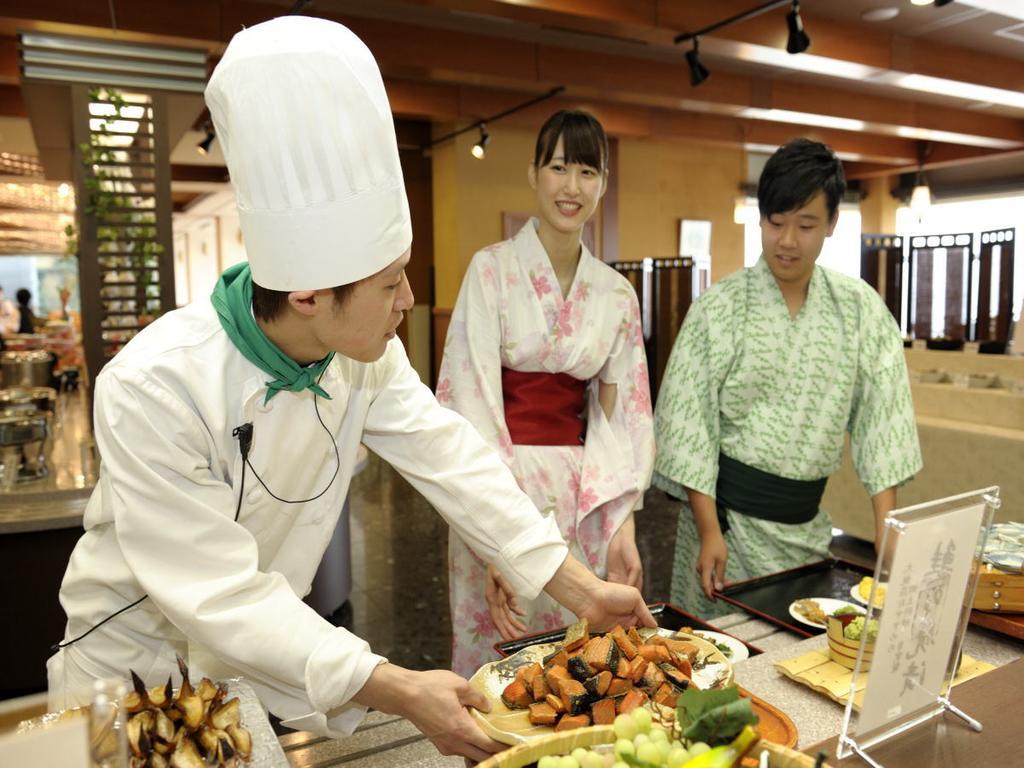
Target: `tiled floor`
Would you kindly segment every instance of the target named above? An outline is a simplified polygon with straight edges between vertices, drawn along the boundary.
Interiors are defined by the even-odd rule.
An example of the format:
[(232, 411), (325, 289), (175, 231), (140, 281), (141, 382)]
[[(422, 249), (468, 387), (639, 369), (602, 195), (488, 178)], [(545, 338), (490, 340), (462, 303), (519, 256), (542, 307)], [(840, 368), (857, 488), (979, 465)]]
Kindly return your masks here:
[[(353, 479), (350, 494), (352, 569), (353, 590), (348, 604), (331, 618), (368, 641), (374, 651), (389, 658), (394, 663), (414, 669), (447, 668), (450, 664), (451, 633), (447, 585), (447, 524), (413, 488), (386, 463), (371, 455), (366, 469)], [(647, 494), (644, 510), (637, 515), (638, 546), (645, 565), (645, 597), (650, 602), (668, 599), (677, 506), (661, 492), (654, 489)]]

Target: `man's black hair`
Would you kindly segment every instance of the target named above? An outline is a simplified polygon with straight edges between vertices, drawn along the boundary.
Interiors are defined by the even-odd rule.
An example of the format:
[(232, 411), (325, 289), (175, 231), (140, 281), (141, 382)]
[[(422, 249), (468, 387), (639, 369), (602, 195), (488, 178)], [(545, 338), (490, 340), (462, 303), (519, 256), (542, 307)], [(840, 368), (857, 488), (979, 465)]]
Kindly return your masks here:
[(829, 147), (821, 143), (804, 138), (799, 138), (791, 141), (779, 149), (770, 157), (761, 174), (758, 185), (758, 207), (762, 218), (795, 210), (806, 204), (819, 192), (823, 192), (830, 221), (834, 217), (846, 188), (845, 176), (841, 163)]
[(23, 305), (27, 305), (30, 303), (32, 296), (31, 292), (25, 288), (20, 288), (16, 293), (16, 298), (19, 304)]

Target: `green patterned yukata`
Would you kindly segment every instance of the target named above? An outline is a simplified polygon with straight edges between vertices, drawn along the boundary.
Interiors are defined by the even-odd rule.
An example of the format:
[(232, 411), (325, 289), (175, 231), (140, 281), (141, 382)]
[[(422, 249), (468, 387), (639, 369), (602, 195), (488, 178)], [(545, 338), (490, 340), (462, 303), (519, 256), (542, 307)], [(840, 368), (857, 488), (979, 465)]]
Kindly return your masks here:
[[(804, 304), (794, 319), (764, 258), (724, 279), (694, 303), (677, 338), (659, 393), (655, 419), (657, 451), (654, 485), (685, 501), (679, 515), (671, 598), (681, 608), (702, 617), (721, 615), (732, 607), (705, 599), (695, 567), (699, 551), (699, 538), (684, 488), (715, 497), (719, 452), (758, 469), (793, 480), (814, 480), (833, 474), (841, 465), (845, 431), (850, 432), (855, 468), (869, 495), (910, 480), (922, 464), (901, 339), (897, 324), (876, 292), (865, 282), (816, 265)], [(757, 519), (728, 510), (726, 582), (742, 580), (811, 562), (826, 556), (831, 537), (831, 519), (824, 509), (807, 524), (787, 524)]]

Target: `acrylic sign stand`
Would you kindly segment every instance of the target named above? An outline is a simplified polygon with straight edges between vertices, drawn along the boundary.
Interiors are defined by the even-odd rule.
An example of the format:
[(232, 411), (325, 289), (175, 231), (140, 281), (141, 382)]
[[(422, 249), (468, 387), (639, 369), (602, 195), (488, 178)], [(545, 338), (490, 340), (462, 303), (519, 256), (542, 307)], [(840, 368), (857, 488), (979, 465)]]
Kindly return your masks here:
[[(836, 753), (840, 759), (856, 754), (874, 768), (883, 767), (867, 754), (867, 750), (947, 711), (962, 719), (972, 730), (982, 731), (982, 725), (949, 702), (949, 694), (960, 660), (963, 641), (978, 580), (981, 553), (994, 510), (1000, 506), (999, 487), (992, 487), (894, 511), (887, 516), (863, 631)], [(860, 676), (870, 621), (878, 620), (878, 633), (859, 715), (853, 723), (854, 688)], [(887, 585), (883, 611), (875, 602), (879, 584)]]

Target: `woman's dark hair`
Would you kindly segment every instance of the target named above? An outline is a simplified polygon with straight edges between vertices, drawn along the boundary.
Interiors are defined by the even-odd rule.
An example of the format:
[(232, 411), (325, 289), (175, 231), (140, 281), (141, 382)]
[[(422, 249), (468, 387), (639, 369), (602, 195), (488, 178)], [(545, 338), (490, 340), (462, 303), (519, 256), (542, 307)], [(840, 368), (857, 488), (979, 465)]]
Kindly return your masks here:
[(774, 153), (764, 167), (759, 180), (757, 196), (760, 215), (765, 218), (775, 214), (792, 211), (804, 205), (819, 192), (823, 192), (830, 221), (834, 217), (846, 188), (846, 181), (841, 163), (829, 147), (821, 143), (804, 138), (799, 138), (789, 142)]
[[(264, 288), (253, 282), (253, 298), (252, 309), (255, 317), (266, 322), (273, 321), (283, 312), (288, 303), (287, 299), (289, 292)], [(332, 288), (335, 302), (340, 306), (344, 304), (353, 291), (357, 283), (352, 283)]]
[(550, 117), (541, 128), (537, 138), (533, 163), (536, 169), (547, 165), (551, 162), (559, 138), (563, 138), (564, 158), (565, 163), (577, 163), (590, 166), (604, 172), (607, 168), (609, 150), (607, 136), (599, 121), (591, 114), (578, 110), (561, 110)]
[(20, 288), (16, 293), (16, 298), (19, 304), (26, 305), (31, 301), (32, 295), (30, 291), (25, 288)]

